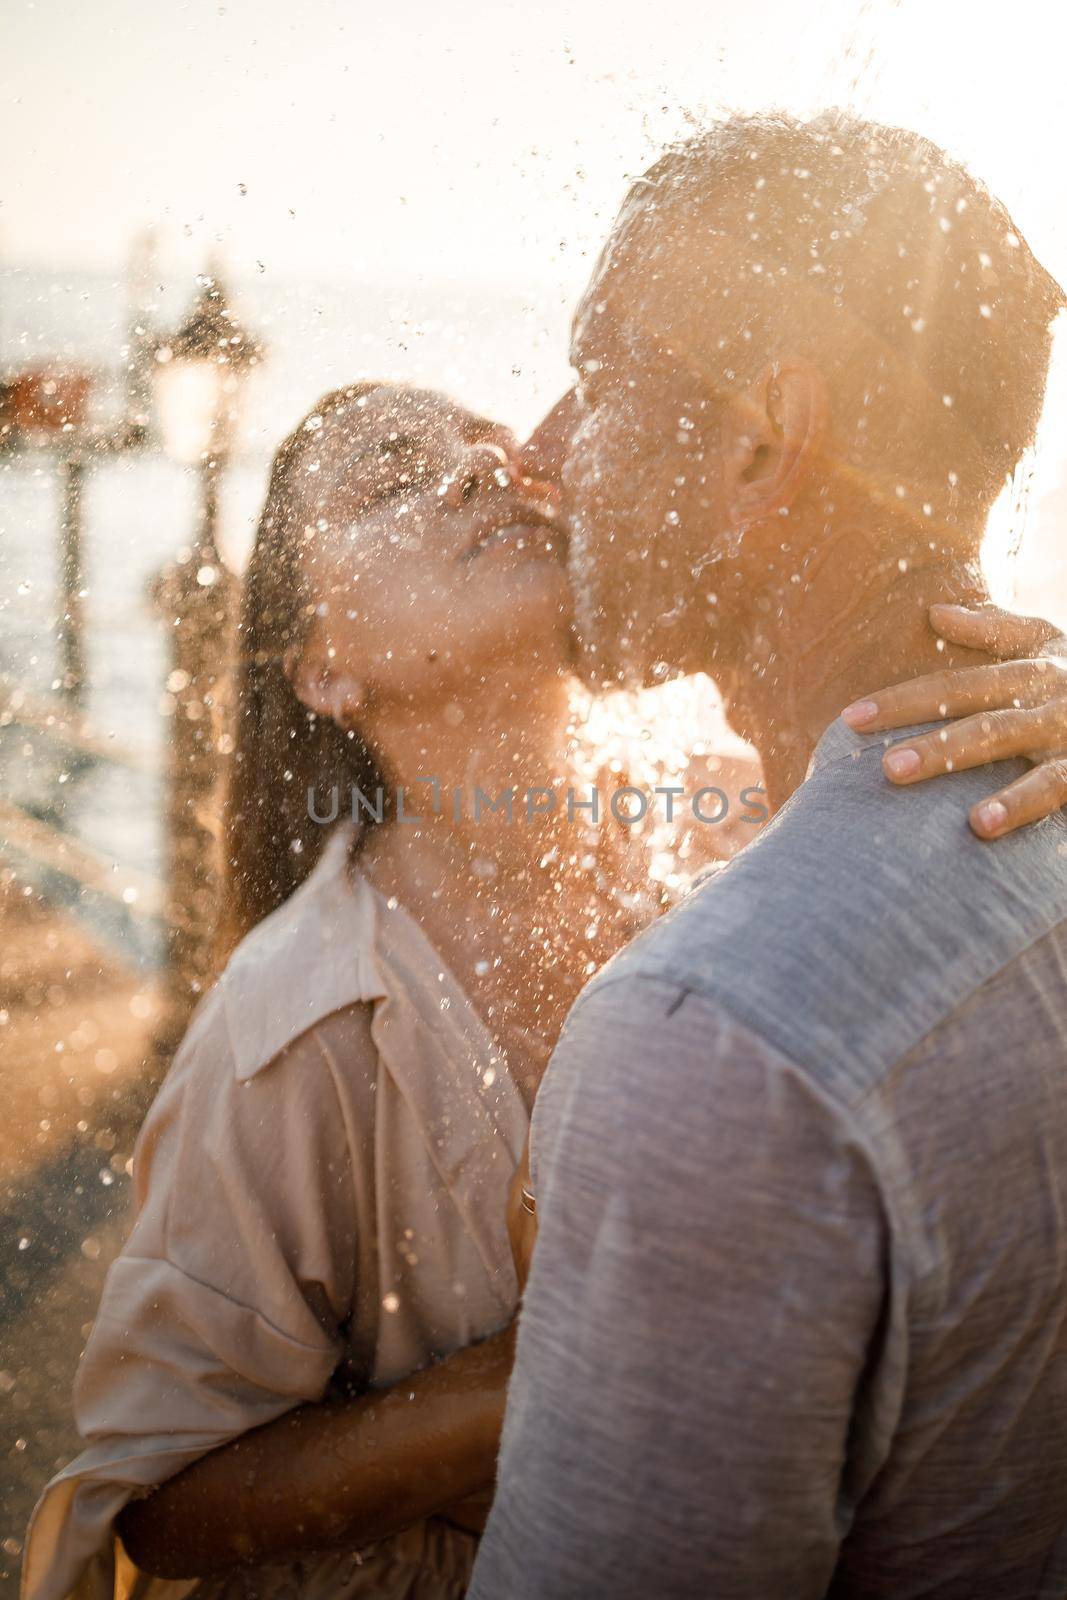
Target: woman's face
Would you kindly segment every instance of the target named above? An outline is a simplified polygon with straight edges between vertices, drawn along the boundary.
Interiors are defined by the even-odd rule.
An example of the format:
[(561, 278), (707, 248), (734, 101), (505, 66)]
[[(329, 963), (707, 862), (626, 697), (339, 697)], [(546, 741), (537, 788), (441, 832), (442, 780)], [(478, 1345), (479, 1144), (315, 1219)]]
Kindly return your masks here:
[(457, 700), (513, 681), (517, 690), (544, 675), (558, 676), (569, 660), (571, 606), (557, 488), (523, 474), (514, 436), (433, 394), (385, 389), (355, 401), (317, 427), (312, 417), (300, 491), (310, 512), (303, 565), (317, 609), (305, 651), (305, 663), (335, 684), (330, 708), (339, 719), (362, 706)]

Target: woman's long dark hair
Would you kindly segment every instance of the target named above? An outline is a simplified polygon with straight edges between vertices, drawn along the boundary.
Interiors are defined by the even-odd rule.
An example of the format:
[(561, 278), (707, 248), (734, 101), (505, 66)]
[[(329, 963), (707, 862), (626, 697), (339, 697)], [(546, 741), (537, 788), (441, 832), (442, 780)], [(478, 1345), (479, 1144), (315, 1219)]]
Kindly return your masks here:
[(313, 611), (300, 553), (309, 533), (307, 497), (298, 481), (332, 416), (385, 386), (369, 381), (348, 386), (326, 395), (277, 450), (250, 561), (244, 578), (234, 666), (234, 746), (224, 821), (224, 866), (218, 949), (220, 965), (244, 935), (292, 894), (314, 867), (329, 829), (309, 816), (308, 790), (341, 785), (340, 812), (345, 812), (351, 784), (371, 798), (382, 781), (374, 756), (362, 738), (304, 707), (286, 675), (286, 660), (302, 648)]

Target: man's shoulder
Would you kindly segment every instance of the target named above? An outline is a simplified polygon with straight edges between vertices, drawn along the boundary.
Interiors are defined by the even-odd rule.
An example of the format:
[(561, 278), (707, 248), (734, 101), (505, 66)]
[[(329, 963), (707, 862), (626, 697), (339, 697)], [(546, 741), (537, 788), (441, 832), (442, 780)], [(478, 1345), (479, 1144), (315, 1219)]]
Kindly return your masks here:
[(878, 1076), (1033, 943), (1067, 920), (1067, 824), (1061, 816), (990, 846), (975, 839), (967, 824), (968, 807), (1015, 774), (1013, 766), (954, 775), (906, 792), (888, 785), (880, 768), (881, 742), (840, 749), (818, 767), (764, 832), (736, 859), (702, 885), (610, 963), (595, 984), (625, 984), (654, 978), (708, 998), (799, 1066), (809, 1067), (844, 1100), (866, 1092)]

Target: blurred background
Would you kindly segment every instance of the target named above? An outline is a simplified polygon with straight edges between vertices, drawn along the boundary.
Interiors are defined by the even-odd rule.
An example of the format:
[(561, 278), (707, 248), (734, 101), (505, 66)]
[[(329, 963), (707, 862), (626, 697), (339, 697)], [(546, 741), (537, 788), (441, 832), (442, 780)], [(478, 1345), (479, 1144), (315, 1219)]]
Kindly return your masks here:
[[(1067, 24), (1036, 0), (960, 6), (954, 0), (766, 1), (756, 10), (721, 0), (681, 0), (657, 11), (638, 1), (417, 0), (372, 10), (340, 0), (156, 0), (7, 2), (0, 23), (0, 911), (0, 1407), (0, 1583), (14, 1592), (25, 1522), (38, 1486), (74, 1448), (67, 1412), (70, 1379), (105, 1267), (123, 1231), (133, 1133), (197, 974), (196, 935), (211, 906), (185, 904), (175, 882), (199, 848), (221, 692), (211, 667), (277, 442), (327, 388), (366, 375), (423, 381), (526, 433), (568, 385), (568, 319), (629, 180), (686, 127), (733, 108), (844, 106), (919, 128), (965, 159), (1006, 202), (1044, 264), (1067, 283), (1067, 198), (1061, 80)], [(1062, 337), (1038, 452), (990, 531), (989, 566), (999, 595), (1067, 621), (1067, 362)]]

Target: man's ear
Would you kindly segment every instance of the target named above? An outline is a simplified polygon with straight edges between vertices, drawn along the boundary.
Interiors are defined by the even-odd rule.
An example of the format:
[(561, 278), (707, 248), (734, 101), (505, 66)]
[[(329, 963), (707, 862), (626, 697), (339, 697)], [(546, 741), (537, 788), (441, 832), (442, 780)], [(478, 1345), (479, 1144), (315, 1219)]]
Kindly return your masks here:
[(819, 369), (808, 361), (790, 359), (768, 365), (753, 383), (732, 401), (723, 420), (722, 447), (727, 501), (736, 525), (743, 525), (775, 514), (792, 503), (813, 469), (825, 433), (828, 407), (825, 382)]

